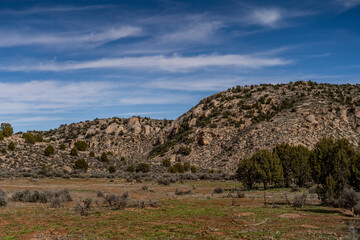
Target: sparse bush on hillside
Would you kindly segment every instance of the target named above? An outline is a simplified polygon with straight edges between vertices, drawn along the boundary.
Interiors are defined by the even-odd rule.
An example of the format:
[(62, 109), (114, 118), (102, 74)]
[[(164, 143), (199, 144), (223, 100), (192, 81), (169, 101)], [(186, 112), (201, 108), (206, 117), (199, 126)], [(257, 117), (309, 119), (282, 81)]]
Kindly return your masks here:
[(132, 165), (131, 165), (127, 167), (126, 171), (131, 172), (135, 172), (135, 167)]
[(1, 127), (0, 127), (2, 131), (1, 131), (4, 137), (10, 137), (13, 133), (13, 129), (11, 125), (12, 124), (6, 123), (1, 123)]
[(192, 173), (196, 173), (197, 171), (197, 170), (196, 166), (191, 166), (191, 169), (190, 169)]
[(35, 144), (36, 140), (32, 133), (25, 133), (21, 136), (25, 139), (25, 143), (34, 144)]
[(80, 213), (80, 215), (84, 216), (88, 216), (93, 200), (92, 198), (87, 198), (81, 202), (77, 202), (75, 207), (75, 211), (76, 213)]
[(4, 136), (2, 132), (0, 130), (0, 141), (4, 140)]
[(84, 141), (76, 141), (74, 144), (75, 148), (80, 151), (86, 151), (87, 147), (87, 143)]
[(185, 155), (189, 155), (191, 152), (191, 148), (183, 146), (181, 146), (177, 152), (177, 153)]
[(161, 164), (165, 167), (170, 167), (171, 165), (170, 159), (166, 159), (162, 161), (164, 162)]
[(224, 192), (224, 189), (220, 187), (218, 187), (214, 189), (213, 192), (213, 193), (218, 194), (220, 194)]
[(36, 142), (43, 142), (44, 141), (43, 136), (39, 133), (37, 134), (36, 134), (35, 138)]
[(189, 162), (185, 162), (183, 165), (184, 169), (184, 171), (189, 171), (191, 167), (190, 163)]
[(86, 160), (84, 159), (79, 159), (75, 161), (75, 167), (74, 165), (75, 169), (77, 169), (82, 170), (86, 172), (87, 171), (89, 166)]
[(78, 152), (76, 148), (75, 147), (71, 149), (70, 154), (72, 156), (78, 156)]
[(103, 152), (100, 158), (101, 163), (102, 162), (109, 163), (109, 160), (106, 152)]
[(50, 156), (54, 154), (55, 152), (55, 148), (50, 144), (44, 151), (45, 156)]
[(139, 163), (136, 168), (136, 172), (140, 172), (147, 173), (150, 171), (150, 165), (146, 163)]
[(115, 173), (116, 171), (116, 170), (115, 166), (110, 166), (108, 170), (109, 170), (109, 173)]
[(65, 144), (61, 143), (63, 144), (60, 144), (59, 149), (61, 150), (65, 150), (66, 148)]
[(92, 151), (89, 153), (89, 157), (95, 157), (95, 153), (96, 152)]
[(15, 143), (12, 141), (11, 141), (8, 146), (8, 149), (12, 151), (16, 150), (15, 149)]

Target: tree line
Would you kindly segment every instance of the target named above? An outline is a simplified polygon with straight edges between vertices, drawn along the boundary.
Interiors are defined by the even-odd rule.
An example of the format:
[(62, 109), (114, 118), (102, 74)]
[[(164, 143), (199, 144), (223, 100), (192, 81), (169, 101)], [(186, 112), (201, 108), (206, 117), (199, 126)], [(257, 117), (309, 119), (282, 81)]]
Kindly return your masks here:
[(286, 143), (279, 144), (271, 150), (261, 149), (255, 152), (252, 156), (240, 160), (236, 174), (237, 178), (249, 189), (253, 189), (256, 184), (262, 184), (266, 190), (271, 185), (275, 187), (287, 187), (294, 185), (301, 187), (316, 185), (316, 191), (319, 197), (324, 203), (339, 198), (345, 188), (352, 188), (356, 191), (360, 191), (360, 148), (357, 148), (346, 139), (336, 139), (329, 137), (322, 137), (316, 144), (312, 151), (301, 145), (293, 146)]

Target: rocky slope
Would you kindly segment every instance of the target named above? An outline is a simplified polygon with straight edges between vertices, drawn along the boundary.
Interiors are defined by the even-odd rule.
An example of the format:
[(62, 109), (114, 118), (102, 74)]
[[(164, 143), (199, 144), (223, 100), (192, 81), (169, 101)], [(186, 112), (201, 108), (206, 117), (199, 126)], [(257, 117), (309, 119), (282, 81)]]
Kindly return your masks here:
[[(90, 148), (86, 151), (81, 152), (79, 157), (87, 159), (90, 165), (89, 172), (107, 172), (109, 164), (100, 162), (97, 158), (89, 157), (89, 151), (94, 151), (98, 157), (103, 152), (111, 152), (110, 164), (115, 166), (118, 171), (124, 170), (130, 165), (142, 162), (149, 162), (155, 169), (167, 171), (159, 166), (164, 159), (169, 158), (172, 163), (178, 162), (188, 162), (205, 171), (212, 169), (216, 171), (233, 172), (239, 160), (243, 157), (252, 153), (258, 148), (273, 148), (277, 143), (287, 142), (291, 144), (302, 144), (310, 148), (324, 135), (350, 139), (353, 144), (357, 145), (360, 139), (360, 85), (341, 85), (319, 84), (312, 82), (297, 82), (286, 84), (236, 87), (203, 99), (200, 103), (174, 121), (134, 117), (127, 119), (116, 118), (95, 120), (60, 126), (58, 129), (42, 132), (46, 142), (41, 142), (34, 145), (26, 144), (20, 134), (16, 134), (0, 142), (0, 148), (6, 148), (9, 142), (14, 140), (17, 150), (0, 153), (0, 171), (39, 171), (44, 168), (49, 167), (61, 172), (73, 172), (73, 164), (78, 157), (69, 156), (70, 149), (76, 140), (85, 140)], [(48, 157), (44, 157), (44, 149), (50, 143), (56, 147), (55, 155)], [(63, 142), (68, 148), (63, 151), (58, 148)]]

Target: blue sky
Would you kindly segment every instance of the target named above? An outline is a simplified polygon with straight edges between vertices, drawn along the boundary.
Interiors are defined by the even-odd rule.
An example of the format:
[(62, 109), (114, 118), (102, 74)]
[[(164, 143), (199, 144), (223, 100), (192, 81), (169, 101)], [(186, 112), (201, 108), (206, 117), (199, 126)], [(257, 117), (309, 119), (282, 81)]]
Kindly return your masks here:
[(360, 0), (294, 1), (248, 1), (224, 0), (174, 1), (170, 0), (114, 1), (34, 1), (0, 0), (0, 122), (10, 122), (16, 131), (37, 130), (46, 130), (57, 127), (61, 124), (116, 116), (127, 117), (138, 115), (161, 119), (175, 119), (207, 96), (233, 86), (266, 83), (277, 83), (301, 80), (335, 83), (360, 83)]

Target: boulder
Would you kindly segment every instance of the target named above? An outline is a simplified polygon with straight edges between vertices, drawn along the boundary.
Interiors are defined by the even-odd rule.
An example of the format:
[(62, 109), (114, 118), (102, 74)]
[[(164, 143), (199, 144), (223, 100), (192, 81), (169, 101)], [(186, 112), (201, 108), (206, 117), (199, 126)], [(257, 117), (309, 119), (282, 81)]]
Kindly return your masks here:
[(308, 122), (311, 123), (315, 123), (316, 121), (315, 116), (311, 114), (309, 115), (304, 119)]

